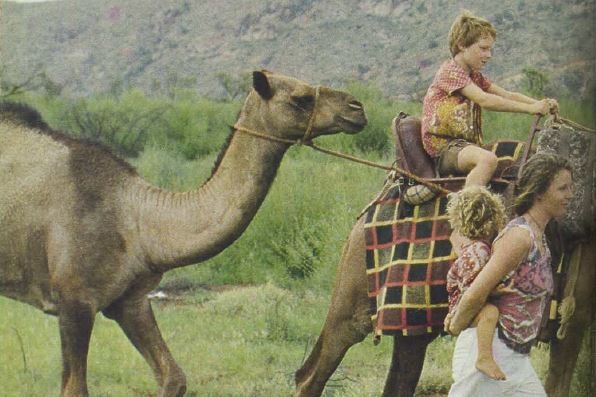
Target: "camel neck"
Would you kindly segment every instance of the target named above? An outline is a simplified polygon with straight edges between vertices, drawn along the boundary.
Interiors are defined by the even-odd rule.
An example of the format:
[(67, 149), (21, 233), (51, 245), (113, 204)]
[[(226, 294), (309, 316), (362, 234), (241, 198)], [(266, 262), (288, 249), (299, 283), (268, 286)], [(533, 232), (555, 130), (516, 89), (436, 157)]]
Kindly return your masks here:
[(250, 223), (267, 194), (289, 145), (269, 141), (244, 134), (235, 134), (225, 152), (222, 159), (213, 175), (196, 191), (181, 193), (168, 192), (161, 189), (145, 189), (143, 203), (139, 211), (140, 230), (146, 233), (141, 239), (155, 270), (164, 271), (209, 259), (221, 251), (237, 239)]

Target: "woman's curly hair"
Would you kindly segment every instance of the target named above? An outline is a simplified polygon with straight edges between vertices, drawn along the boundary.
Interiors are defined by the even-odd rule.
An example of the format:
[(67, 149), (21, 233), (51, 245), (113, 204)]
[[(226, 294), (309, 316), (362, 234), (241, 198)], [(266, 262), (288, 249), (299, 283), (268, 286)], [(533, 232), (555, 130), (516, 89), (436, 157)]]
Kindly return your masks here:
[(454, 56), (461, 51), (458, 45), (465, 47), (472, 45), (482, 38), (489, 36), (496, 40), (496, 31), (490, 22), (485, 19), (476, 16), (467, 10), (463, 10), (461, 14), (456, 19), (452, 25), (448, 35), (449, 47), (452, 56)]
[(504, 226), (507, 219), (505, 208), (501, 196), (490, 192), (486, 187), (480, 186), (469, 186), (458, 192), (449, 194), (449, 201), (447, 205), (447, 212), (450, 224), (453, 229), (458, 230), (461, 235), (473, 240), (484, 240), (491, 241)]
[(528, 211), (533, 205), (537, 197), (545, 193), (548, 189), (555, 175), (562, 170), (567, 170), (572, 173), (572, 167), (569, 161), (565, 158), (554, 154), (546, 153), (537, 153), (530, 158), (524, 165), (521, 176), (517, 182), (514, 190), (513, 209), (517, 215), (521, 215)]

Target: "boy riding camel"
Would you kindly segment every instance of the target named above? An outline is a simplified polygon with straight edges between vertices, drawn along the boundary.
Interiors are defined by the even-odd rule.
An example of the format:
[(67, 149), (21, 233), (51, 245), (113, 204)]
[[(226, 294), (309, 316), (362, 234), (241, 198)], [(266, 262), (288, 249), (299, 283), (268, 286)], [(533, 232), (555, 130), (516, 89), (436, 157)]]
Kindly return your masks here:
[(536, 100), (520, 93), (508, 91), (493, 83), (480, 71), (491, 58), (496, 36), (495, 28), (486, 20), (473, 15), (468, 11), (464, 11), (457, 18), (449, 31), (449, 46), (452, 57), (441, 65), (424, 98), (421, 134), (424, 148), (434, 160), (440, 176), (446, 176), (454, 174), (467, 174), (466, 185), (486, 185), (492, 177), (497, 165), (497, 158), (493, 153), (482, 148), (481, 108), (495, 111), (523, 113), (544, 115), (558, 110), (558, 102), (553, 99)]

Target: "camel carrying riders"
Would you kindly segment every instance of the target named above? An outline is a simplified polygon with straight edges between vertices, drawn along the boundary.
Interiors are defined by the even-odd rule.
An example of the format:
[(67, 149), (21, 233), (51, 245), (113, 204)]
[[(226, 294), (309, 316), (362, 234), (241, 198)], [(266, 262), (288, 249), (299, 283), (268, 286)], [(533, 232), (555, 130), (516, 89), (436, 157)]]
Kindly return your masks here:
[[(452, 228), (465, 238), (469, 239), (468, 243), (462, 246), (457, 259), (450, 268), (447, 275), (447, 289), (449, 296), (449, 312), (444, 323), (448, 324), (457, 309), (460, 298), (490, 258), (492, 241), (504, 226), (506, 221), (505, 209), (501, 198), (481, 186), (469, 186), (456, 193), (450, 194), (447, 210)], [(492, 343), (499, 316), (499, 311), (496, 306), (487, 302), (478, 313), (471, 325), (476, 327), (478, 347), (478, 354), (476, 358), (476, 368), (491, 378), (498, 380), (505, 380), (505, 375), (493, 358)], [(501, 290), (506, 287), (502, 285)]]
[(516, 92), (510, 92), (494, 84), (480, 71), (491, 58), (496, 36), (495, 28), (487, 20), (475, 16), (468, 11), (464, 11), (457, 18), (449, 31), (449, 46), (452, 57), (441, 65), (424, 98), (422, 124), (421, 130), (424, 149), (435, 161), (440, 177), (455, 174), (467, 174), (466, 185), (487, 185), (496, 169), (497, 161), (495, 154), (482, 148), (481, 108), (496, 111), (535, 114), (546, 114), (558, 111), (558, 102), (553, 99), (537, 100)]

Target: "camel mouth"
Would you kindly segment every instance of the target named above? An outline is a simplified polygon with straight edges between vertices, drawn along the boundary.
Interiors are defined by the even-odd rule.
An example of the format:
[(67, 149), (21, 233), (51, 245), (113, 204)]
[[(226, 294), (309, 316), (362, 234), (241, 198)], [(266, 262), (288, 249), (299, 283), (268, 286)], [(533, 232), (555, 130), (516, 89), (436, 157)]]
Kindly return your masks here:
[(367, 120), (365, 116), (360, 117), (362, 118), (355, 119), (347, 118), (343, 116), (337, 116), (337, 121), (340, 125), (343, 131), (347, 133), (356, 133), (362, 130), (367, 124)]

